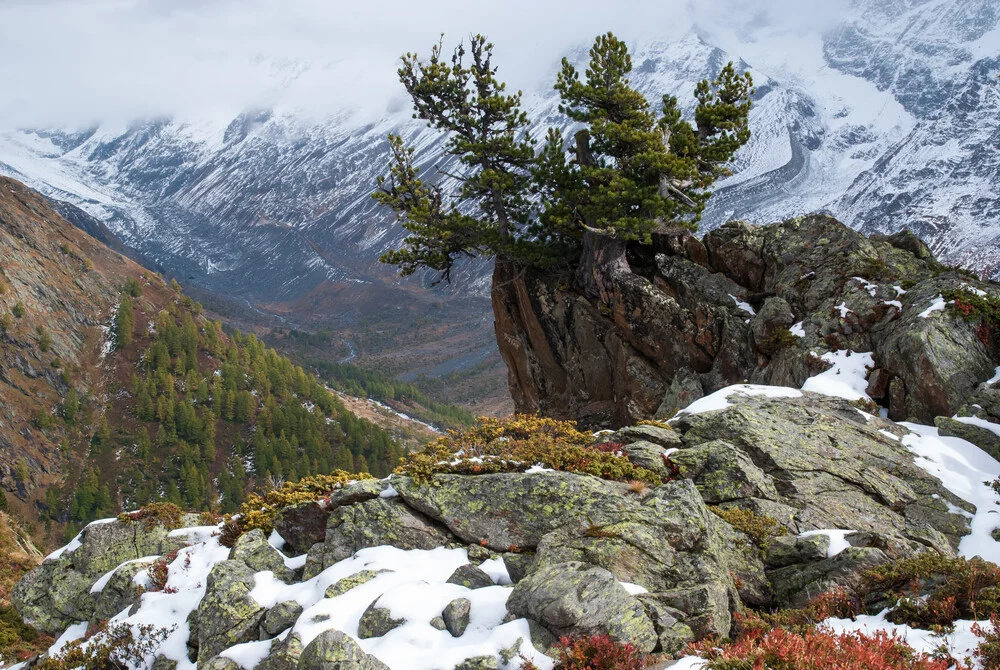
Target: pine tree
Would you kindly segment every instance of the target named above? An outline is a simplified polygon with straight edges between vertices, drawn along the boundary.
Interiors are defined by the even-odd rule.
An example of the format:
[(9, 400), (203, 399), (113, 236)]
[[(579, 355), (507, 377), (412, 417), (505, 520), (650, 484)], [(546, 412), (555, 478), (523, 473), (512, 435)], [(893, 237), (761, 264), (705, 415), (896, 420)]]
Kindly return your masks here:
[(697, 103), (693, 125), (683, 118), (677, 98), (665, 95), (658, 115), (645, 97), (630, 85), (631, 59), (625, 44), (610, 33), (596, 38), (584, 78), (566, 58), (554, 84), (561, 98), (560, 111), (580, 127), (569, 147), (559, 129), (551, 129), (537, 157), (519, 94), (508, 95), (492, 64), (492, 46), (480, 35), (471, 40), (468, 55), (461, 43), (448, 63), (438, 43), (425, 63), (414, 54), (405, 54), (399, 75), (419, 118), (449, 135), (444, 155), (458, 159), (459, 171), (443, 175), (460, 183), (455, 196), (449, 198), (439, 183), (425, 182), (415, 162), (415, 152), (398, 136), (390, 136), (390, 175), (379, 179), (375, 199), (394, 210), (409, 234), (402, 248), (383, 254), (381, 261), (397, 265), (404, 276), (426, 267), (449, 281), (455, 261), (465, 257), (495, 257), (501, 280), (514, 265), (550, 266), (554, 264), (577, 266), (577, 283), (586, 295), (597, 294), (604, 278), (625, 264), (624, 253), (627, 242), (649, 243), (656, 227), (678, 225), (696, 228), (714, 181), (728, 172), (727, 164), (750, 137), (748, 118), (753, 91), (750, 73), (740, 75), (730, 62), (714, 80), (699, 82), (694, 93)]
[(67, 423), (71, 424), (75, 423), (76, 418), (79, 408), (79, 397), (75, 388), (71, 387), (67, 392), (66, 396), (63, 401), (62, 414)]
[[(433, 46), (429, 60), (422, 62), (415, 53), (404, 54), (398, 75), (416, 107), (414, 117), (428, 121), (431, 126), (450, 135), (444, 150), (460, 162), (462, 173), (446, 175), (460, 183), (456, 200), (448, 202), (440, 185), (422, 181), (413, 162), (414, 150), (405, 146), (401, 136), (389, 136), (392, 160), (389, 178), (379, 177), (375, 199), (395, 210), (403, 225), (411, 234), (402, 249), (387, 252), (381, 260), (398, 265), (405, 276), (425, 267), (440, 272), (440, 278), (449, 282), (453, 265), (458, 258), (484, 256), (510, 257), (518, 234), (530, 221), (532, 212), (529, 199), (530, 167), (534, 158), (534, 143), (527, 131), (529, 120), (521, 108), (521, 92), (506, 94), (506, 85), (498, 80), (492, 61), (493, 46), (480, 34), (470, 39), (468, 53), (463, 43), (456, 48), (450, 60), (442, 55), (442, 43)], [(465, 213), (472, 206), (479, 210), (476, 215)]]

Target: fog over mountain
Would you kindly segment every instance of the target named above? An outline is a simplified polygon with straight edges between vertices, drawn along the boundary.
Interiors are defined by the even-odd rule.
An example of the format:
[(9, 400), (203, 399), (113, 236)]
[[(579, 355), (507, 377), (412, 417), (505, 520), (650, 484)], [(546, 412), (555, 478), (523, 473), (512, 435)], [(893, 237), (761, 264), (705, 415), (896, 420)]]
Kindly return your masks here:
[[(813, 211), (828, 211), (861, 230), (887, 232), (909, 227), (926, 238), (939, 256), (996, 275), (1000, 262), (1000, 120), (1000, 0), (862, 0), (828, 3), (820, 10), (792, 2), (640, 2), (382, 3), (344, 7), (318, 0), (271, 4), (262, 0), (170, 3), (102, 0), (87, 2), (6, 2), (0, 9), (0, 56), (10, 65), (0, 71), (0, 171), (86, 211), (154, 264), (194, 285), (271, 310), (277, 303), (312, 314), (356, 311), (357, 287), (395, 284), (391, 270), (377, 264), (377, 255), (403, 238), (403, 231), (368, 196), (387, 163), (386, 133), (399, 131), (418, 147), (418, 156), (431, 166), (441, 139), (413, 118), (394, 73), (399, 54), (408, 51), (426, 53), (442, 31), (449, 46), (471, 31), (487, 32), (495, 42), (500, 76), (525, 92), (525, 104), (539, 136), (547, 125), (564, 125), (551, 84), (562, 55), (582, 64), (593, 35), (610, 29), (628, 40), (633, 52), (633, 82), (654, 101), (667, 92), (689, 102), (696, 81), (713, 75), (730, 59), (753, 73), (757, 86), (751, 141), (736, 157), (733, 176), (719, 184), (702, 226), (708, 230), (733, 217), (766, 223)], [(476, 265), (455, 288), (457, 294), (485, 296), (487, 268)]]

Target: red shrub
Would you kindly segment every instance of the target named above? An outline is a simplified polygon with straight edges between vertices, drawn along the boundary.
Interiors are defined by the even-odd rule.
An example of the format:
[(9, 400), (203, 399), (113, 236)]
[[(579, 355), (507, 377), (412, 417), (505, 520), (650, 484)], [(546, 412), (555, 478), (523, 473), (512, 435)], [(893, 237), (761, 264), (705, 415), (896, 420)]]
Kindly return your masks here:
[(1000, 616), (993, 614), (988, 625), (984, 627), (977, 623), (972, 625), (972, 632), (982, 640), (973, 654), (984, 670), (1000, 670)]
[(601, 452), (617, 454), (619, 455), (624, 454), (624, 444), (619, 442), (604, 442), (602, 443), (595, 444), (593, 448)]
[[(556, 658), (555, 670), (644, 670), (648, 655), (641, 652), (629, 643), (621, 643), (606, 635), (595, 635), (587, 637), (577, 638), (562, 637), (549, 653)], [(527, 662), (522, 666), (522, 670), (539, 670), (534, 664)]]
[(827, 629), (820, 628), (797, 633), (778, 628), (769, 632), (749, 634), (734, 643), (721, 647), (711, 641), (704, 641), (691, 646), (691, 651), (707, 659), (709, 670), (742, 670), (746, 669), (789, 670), (827, 670), (834, 668), (841, 670), (947, 670), (953, 666), (958, 670), (967, 670), (950, 659), (944, 660), (916, 652), (900, 638), (882, 631), (869, 635), (858, 633), (835, 633)]

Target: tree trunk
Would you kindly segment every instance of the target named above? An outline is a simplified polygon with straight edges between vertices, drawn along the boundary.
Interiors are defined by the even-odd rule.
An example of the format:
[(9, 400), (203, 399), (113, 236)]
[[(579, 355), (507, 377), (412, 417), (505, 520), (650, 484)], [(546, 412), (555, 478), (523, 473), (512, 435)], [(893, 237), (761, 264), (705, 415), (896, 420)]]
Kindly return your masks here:
[[(596, 232), (593, 221), (585, 221), (585, 230), (583, 240), (583, 248), (575, 278), (577, 286), (587, 298), (600, 300), (610, 307), (613, 290), (612, 280), (618, 274), (631, 271), (626, 258), (626, 243), (618, 238)], [(575, 133), (577, 163), (584, 166), (593, 165), (593, 156), (589, 145), (590, 139), (589, 132), (585, 129)]]
[(614, 292), (614, 278), (631, 271), (626, 258), (626, 243), (622, 240), (586, 230), (583, 240), (583, 249), (575, 278), (578, 287), (587, 298), (600, 300), (610, 306), (612, 296)]

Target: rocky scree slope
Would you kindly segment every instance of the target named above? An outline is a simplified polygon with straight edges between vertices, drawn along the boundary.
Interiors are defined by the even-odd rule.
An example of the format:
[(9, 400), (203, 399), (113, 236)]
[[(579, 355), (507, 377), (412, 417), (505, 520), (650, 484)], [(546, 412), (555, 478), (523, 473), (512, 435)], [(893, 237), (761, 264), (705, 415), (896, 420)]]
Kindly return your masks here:
[[(996, 285), (936, 261), (920, 238), (906, 231), (889, 236), (865, 236), (826, 216), (816, 215), (764, 226), (732, 221), (699, 239), (686, 230), (672, 229), (654, 233), (653, 244), (629, 248), (627, 269), (609, 276), (602, 294), (585, 298), (570, 278), (526, 272), (501, 281), (493, 296), (498, 344), (509, 369), (509, 384), (518, 410), (580, 420), (594, 426), (621, 426), (651, 417), (669, 417), (692, 401), (728, 385), (746, 382), (801, 388), (808, 378), (859, 352), (871, 360), (854, 359), (867, 376), (867, 394), (894, 419), (933, 423), (936, 417), (950, 417), (969, 403), (980, 382), (991, 377), (1000, 359), (994, 310), (1000, 293)], [(866, 387), (847, 393), (854, 400), (865, 395)]]
[[(50, 653), (105, 620), (124, 625), (152, 624), (167, 631), (144, 662), (154, 668), (307, 669), (323, 667), (460, 669), (521, 667), (522, 655), (544, 669), (553, 665), (545, 655), (558, 636), (607, 635), (645, 651), (676, 655), (691, 641), (734, 632), (734, 613), (744, 609), (799, 605), (830, 588), (855, 585), (864, 570), (906, 557), (973, 555), (966, 538), (981, 535), (996, 505), (981, 478), (1000, 475), (1000, 464), (963, 440), (954, 441), (982, 460), (970, 480), (979, 498), (933, 475), (935, 455), (919, 461), (914, 453), (938, 444), (893, 421), (863, 412), (846, 400), (788, 388), (743, 386), (724, 389), (666, 424), (631, 426), (603, 437), (636, 464), (659, 473), (668, 482), (651, 488), (543, 468), (480, 475), (440, 473), (418, 477), (402, 474), (350, 483), (317, 501), (298, 503), (279, 512), (271, 536), (256, 528), (223, 547), (218, 526), (192, 526), (198, 518), (188, 515), (177, 530), (126, 519), (94, 523), (19, 583), (13, 599), (26, 622), (61, 638)], [(769, 542), (724, 520), (733, 509), (773, 519)], [(1000, 546), (986, 530), (982, 553), (1000, 558)]]

